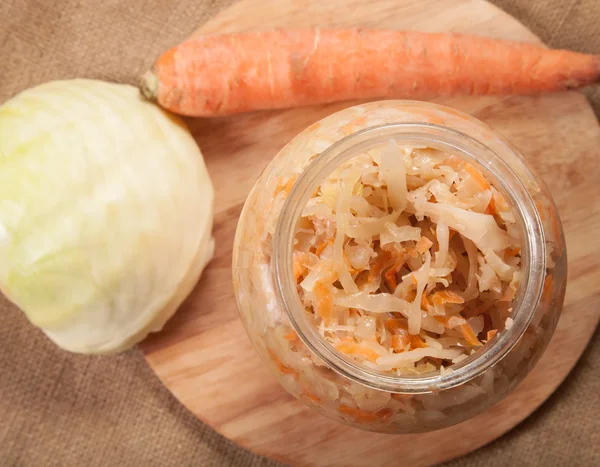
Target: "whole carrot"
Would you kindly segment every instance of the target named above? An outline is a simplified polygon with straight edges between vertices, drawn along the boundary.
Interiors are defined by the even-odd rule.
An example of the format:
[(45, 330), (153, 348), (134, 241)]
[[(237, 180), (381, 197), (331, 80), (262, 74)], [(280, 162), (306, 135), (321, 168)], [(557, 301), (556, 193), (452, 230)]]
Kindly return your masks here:
[(309, 29), (305, 30), (283, 30), (207, 36), (189, 40), (166, 52), (158, 59), (153, 70), (142, 77), (142, 92), (172, 112), (193, 116), (218, 116), (262, 109), (273, 109), (318, 104), (351, 99), (382, 98), (426, 98), (438, 95), (532, 94), (578, 88), (600, 80), (600, 55), (589, 55), (560, 50), (549, 50), (536, 45), (447, 33), (426, 33), (385, 30), (352, 29), (340, 30)]

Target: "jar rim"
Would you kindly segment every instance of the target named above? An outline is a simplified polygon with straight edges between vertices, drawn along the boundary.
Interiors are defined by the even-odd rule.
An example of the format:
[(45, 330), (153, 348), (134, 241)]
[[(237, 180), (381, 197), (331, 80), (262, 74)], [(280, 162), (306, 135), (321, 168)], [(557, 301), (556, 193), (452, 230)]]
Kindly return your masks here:
[[(526, 186), (501, 156), (477, 139), (450, 127), (429, 123), (388, 123), (366, 128), (343, 138), (333, 144), (320, 154), (302, 171), (285, 201), (273, 235), (272, 276), (276, 297), (283, 307), (291, 325), (301, 340), (316, 356), (324, 361), (339, 374), (371, 388), (399, 393), (429, 393), (458, 386), (480, 375), (504, 358), (517, 343), (529, 325), (541, 298), (546, 266), (546, 248), (543, 226), (536, 205)], [(297, 292), (291, 266), (293, 241), (297, 223), (308, 199), (326, 176), (370, 146), (380, 144), (392, 138), (400, 145), (421, 144), (446, 150), (480, 166), (489, 173), (511, 203), (521, 229), (523, 246), (521, 256), (524, 274), (511, 316), (513, 323), (493, 340), (462, 361), (452, 365), (445, 371), (438, 371), (416, 376), (400, 376), (385, 374), (368, 368), (336, 351), (307, 320)], [(506, 139), (484, 124), (465, 114), (471, 121), (479, 123), (503, 144), (502, 149), (521, 160), (522, 156)]]

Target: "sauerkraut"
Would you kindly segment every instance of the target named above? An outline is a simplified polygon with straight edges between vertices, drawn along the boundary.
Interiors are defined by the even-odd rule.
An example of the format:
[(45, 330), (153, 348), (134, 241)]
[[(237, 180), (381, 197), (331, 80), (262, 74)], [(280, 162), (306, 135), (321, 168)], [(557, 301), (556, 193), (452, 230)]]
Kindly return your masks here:
[(371, 368), (393, 374), (418, 374), (445, 368), (473, 353), (492, 339), (511, 321), (512, 302), (518, 288), (521, 275), (521, 241), (515, 219), (504, 197), (474, 165), (437, 149), (403, 147), (391, 139), (382, 147), (360, 154), (336, 170), (324, 180), (309, 201), (298, 224), (294, 242), (293, 269), (299, 296), (310, 321), (336, 350)]
[[(407, 101), (385, 101), (347, 108), (310, 126), (284, 147), (263, 172), (251, 192), (240, 217), (234, 246), (233, 285), (242, 321), (258, 354), (289, 393), (330, 418), (364, 429), (394, 433), (408, 433), (440, 428), (466, 420), (500, 400), (524, 377), (540, 357), (556, 325), (565, 291), (565, 254), (559, 219), (545, 188), (517, 152), (487, 126), (465, 114), (435, 104)], [(455, 142), (451, 147), (462, 148), (497, 170), (500, 159), (512, 169), (513, 178), (501, 175), (502, 183), (514, 189), (521, 182), (531, 200), (521, 194), (505, 198), (480, 166), (437, 149), (411, 143), (402, 129), (388, 127), (397, 123), (419, 125), (423, 122), (434, 125), (410, 130), (439, 142), (435, 134)], [(497, 361), (465, 381), (442, 387), (438, 381), (466, 374), (463, 361), (479, 351), (484, 366), (503, 339), (514, 339), (525, 313), (532, 313), (531, 321), (514, 346)], [(296, 183), (312, 164), (338, 157), (342, 150), (331, 146), (349, 135), (345, 149), (369, 138), (379, 144), (364, 152), (353, 148), (354, 157), (330, 174), (314, 171), (300, 183)], [(522, 302), (528, 296), (533, 276), (545, 280), (541, 300), (524, 310)], [(532, 269), (531, 240), (545, 243), (545, 265)], [(528, 211), (532, 199), (544, 228), (544, 239), (522, 228), (517, 218), (537, 227), (537, 216)], [(352, 378), (338, 365), (339, 356), (364, 369), (365, 376)], [(309, 179), (320, 185), (307, 202), (303, 196)], [(281, 245), (293, 240), (292, 259), (281, 255)], [(527, 271), (522, 270), (521, 243), (528, 243)], [(298, 222), (280, 222), (299, 208), (302, 212)], [(424, 388), (409, 387), (408, 381), (434, 381)], [(491, 156), (464, 136), (485, 144), (494, 152)], [(337, 354), (335, 361), (322, 351), (324, 345)], [(378, 373), (394, 382), (383, 388)], [(310, 345), (318, 339), (318, 353)]]

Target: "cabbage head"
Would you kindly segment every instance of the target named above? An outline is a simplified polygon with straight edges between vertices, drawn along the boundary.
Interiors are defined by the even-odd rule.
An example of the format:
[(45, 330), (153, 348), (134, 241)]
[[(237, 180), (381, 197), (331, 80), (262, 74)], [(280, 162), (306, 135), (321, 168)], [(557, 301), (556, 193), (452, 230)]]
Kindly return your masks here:
[(115, 352), (129, 347), (163, 326), (190, 292), (213, 253), (213, 190), (200, 150), (182, 121), (141, 98), (136, 87), (91, 80), (69, 80), (50, 82), (23, 92), (0, 106), (0, 290), (59, 346), (70, 351), (86, 353)]

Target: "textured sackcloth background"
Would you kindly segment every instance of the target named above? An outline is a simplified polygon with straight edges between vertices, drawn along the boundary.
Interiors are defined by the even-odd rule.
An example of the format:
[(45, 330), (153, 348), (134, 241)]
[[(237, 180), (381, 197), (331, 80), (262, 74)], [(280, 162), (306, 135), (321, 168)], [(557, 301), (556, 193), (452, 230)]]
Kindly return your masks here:
[[(146, 365), (140, 351), (136, 349), (116, 356), (96, 357), (73, 355), (58, 349), (28, 323), (23, 315), (0, 298), (0, 466), (11, 466), (275, 466), (279, 464), (248, 452), (223, 438), (198, 420), (171, 396)], [(200, 24), (235, 0), (0, 0), (0, 102), (28, 87), (50, 80), (83, 77), (130, 83), (163, 50), (183, 39)], [(452, 466), (513, 466), (600, 465), (600, 337), (598, 332), (578, 365), (558, 391), (533, 415), (510, 433), (482, 449), (448, 464)], [(494, 0), (496, 4), (526, 24), (550, 46), (600, 53), (600, 0)], [(600, 115), (600, 85), (586, 92)]]

